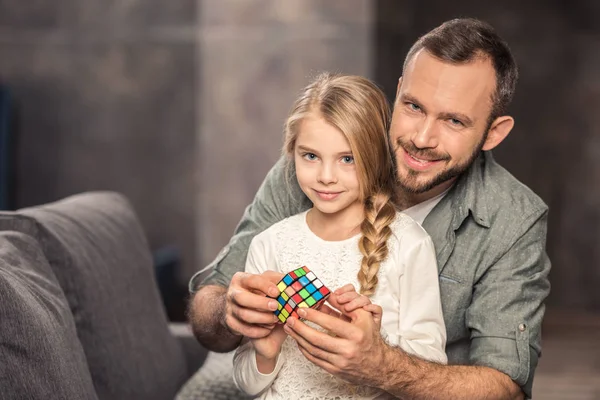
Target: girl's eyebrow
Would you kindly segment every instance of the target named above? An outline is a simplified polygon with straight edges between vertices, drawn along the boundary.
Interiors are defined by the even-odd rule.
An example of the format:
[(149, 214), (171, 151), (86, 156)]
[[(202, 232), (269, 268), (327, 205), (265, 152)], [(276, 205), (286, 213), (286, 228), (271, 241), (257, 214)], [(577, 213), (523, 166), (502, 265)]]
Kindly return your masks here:
[[(319, 152), (306, 146), (302, 145), (298, 145), (297, 148), (297, 150), (305, 152), (308, 152), (313, 153), (317, 155), (319, 154)], [(348, 155), (352, 156), (353, 154), (351, 150), (346, 150), (335, 154), (338, 156), (344, 156)]]
[(298, 145), (297, 149), (301, 151), (309, 152), (317, 154), (318, 152), (315, 150), (303, 145)]

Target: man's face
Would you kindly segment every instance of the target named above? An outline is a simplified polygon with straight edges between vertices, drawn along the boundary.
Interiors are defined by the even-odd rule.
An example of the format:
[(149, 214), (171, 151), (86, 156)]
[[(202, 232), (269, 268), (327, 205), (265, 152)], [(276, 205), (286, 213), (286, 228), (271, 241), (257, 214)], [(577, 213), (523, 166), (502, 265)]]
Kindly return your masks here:
[(390, 134), (396, 152), (399, 185), (401, 190), (409, 194), (423, 194), (443, 191), (462, 173), (470, 166), (484, 145), (487, 137), (488, 121), (492, 105), (491, 97), (495, 89), (496, 79), (494, 68), (488, 59), (478, 59), (466, 64), (456, 65), (442, 62), (423, 50), (416, 54), (408, 64), (399, 85), (393, 113)]

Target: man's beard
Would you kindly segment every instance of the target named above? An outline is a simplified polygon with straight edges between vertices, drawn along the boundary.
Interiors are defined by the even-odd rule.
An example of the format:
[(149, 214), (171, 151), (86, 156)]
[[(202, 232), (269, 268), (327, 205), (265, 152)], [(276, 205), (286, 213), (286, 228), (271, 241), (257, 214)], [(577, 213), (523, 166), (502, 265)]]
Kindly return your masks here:
[[(402, 191), (412, 194), (420, 194), (428, 191), (443, 183), (448, 181), (464, 173), (473, 163), (480, 153), (487, 138), (487, 131), (474, 150), (465, 161), (440, 172), (430, 180), (425, 182), (420, 183), (416, 180), (422, 172), (412, 170), (409, 167), (407, 176), (397, 176), (397, 184)], [(439, 161), (450, 161), (451, 157), (448, 153), (442, 154), (438, 153), (430, 149), (420, 149), (415, 146), (412, 141), (402, 141), (399, 137), (396, 141), (396, 155), (399, 147), (402, 147), (408, 154), (418, 158), (431, 159)], [(397, 172), (400, 173), (399, 167)]]

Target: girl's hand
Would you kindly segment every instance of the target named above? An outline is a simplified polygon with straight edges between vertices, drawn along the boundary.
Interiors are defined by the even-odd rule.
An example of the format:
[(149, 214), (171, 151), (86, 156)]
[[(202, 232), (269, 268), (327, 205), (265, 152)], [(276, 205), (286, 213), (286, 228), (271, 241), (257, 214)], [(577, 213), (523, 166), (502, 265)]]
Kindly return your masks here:
[(277, 358), (281, 350), (282, 345), (288, 335), (283, 329), (283, 324), (277, 324), (271, 331), (269, 335), (259, 339), (251, 339), (251, 341), (256, 353), (256, 359), (259, 372), (266, 374), (271, 373), (275, 367)]
[(337, 303), (337, 307), (343, 314), (349, 314), (358, 309), (362, 309), (371, 313), (375, 322), (380, 329), (383, 310), (380, 306), (372, 303), (369, 297), (362, 295), (357, 292), (352, 284), (348, 284), (334, 291), (330, 297), (334, 296), (333, 302)]

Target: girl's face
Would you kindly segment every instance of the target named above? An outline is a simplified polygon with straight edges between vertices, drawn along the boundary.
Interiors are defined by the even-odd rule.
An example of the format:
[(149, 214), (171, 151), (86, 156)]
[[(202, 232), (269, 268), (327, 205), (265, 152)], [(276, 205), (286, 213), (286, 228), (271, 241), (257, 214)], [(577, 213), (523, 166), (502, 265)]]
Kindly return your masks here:
[(349, 143), (341, 131), (327, 123), (322, 117), (309, 115), (301, 123), (299, 133), (295, 143), (294, 157), (297, 179), (302, 190), (312, 202), (316, 210), (328, 216), (356, 218), (355, 213), (362, 213), (363, 209), (360, 200), (360, 188), (353, 155)]

